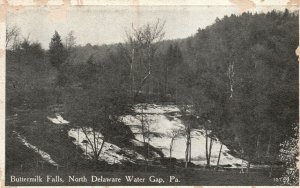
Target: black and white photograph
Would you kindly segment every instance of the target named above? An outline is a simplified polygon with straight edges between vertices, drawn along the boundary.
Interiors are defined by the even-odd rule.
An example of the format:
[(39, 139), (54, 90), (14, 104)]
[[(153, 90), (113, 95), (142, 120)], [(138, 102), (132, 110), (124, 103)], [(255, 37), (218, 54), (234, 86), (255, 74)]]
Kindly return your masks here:
[(3, 119), (2, 132), (5, 164), (0, 167), (4, 174), (5, 186), (194, 186), (299, 186), (298, 154), (299, 128), (299, 66), (298, 62), (299, 28), (299, 4), (293, 1), (241, 0), (224, 0), (217, 2), (201, 0), (197, 3), (161, 1), (138, 1), (99, 3), (100, 1), (43, 1), (29, 1), (24, 5), (19, 1), (8, 1), (3, 5), (6, 9), (4, 21), (5, 33), (1, 39), (4, 45), (4, 88)]

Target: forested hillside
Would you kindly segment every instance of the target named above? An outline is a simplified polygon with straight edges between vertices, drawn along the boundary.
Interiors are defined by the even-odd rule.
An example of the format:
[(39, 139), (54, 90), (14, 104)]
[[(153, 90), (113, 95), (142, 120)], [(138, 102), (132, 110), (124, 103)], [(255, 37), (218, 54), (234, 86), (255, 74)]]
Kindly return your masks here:
[[(148, 24), (140, 28), (135, 28), (128, 33), (125, 41), (118, 44), (95, 46), (88, 44), (84, 46), (76, 45), (76, 40), (71, 33), (64, 39), (56, 31), (47, 50), (43, 49), (39, 43), (16, 37), (7, 51), (6, 76), (6, 106), (8, 119), (26, 114), (22, 122), (7, 120), (7, 139), (12, 139), (11, 131), (23, 129), (25, 124), (29, 126), (33, 122), (49, 115), (49, 105), (62, 104), (64, 109), (64, 117), (75, 127), (80, 127), (84, 130), (91, 128), (93, 132), (98, 131), (102, 133), (103, 141), (126, 147), (134, 136), (128, 127), (119, 121), (119, 117), (128, 114), (134, 114), (133, 106), (140, 103), (173, 104), (179, 106), (182, 112), (182, 119), (188, 126), (189, 135), (191, 127), (203, 127), (210, 132), (207, 137), (206, 151), (208, 151), (209, 138), (211, 146), (214, 140), (219, 140), (229, 148), (234, 155), (248, 161), (248, 167), (253, 163), (273, 164), (282, 161), (287, 167), (295, 166), (295, 161), (286, 164), (282, 152), (282, 143), (289, 142), (290, 138), (297, 139), (298, 135), (294, 134), (298, 126), (299, 103), (298, 99), (299, 75), (298, 59), (295, 52), (298, 46), (299, 13), (286, 11), (282, 12), (274, 11), (260, 14), (244, 13), (238, 16), (234, 15), (217, 18), (215, 23), (205, 28), (199, 28), (194, 35), (184, 39), (170, 40), (163, 40), (164, 33), (163, 28), (164, 24), (158, 20), (153, 26)], [(94, 145), (93, 158), (97, 166), (102, 147)], [(158, 150), (143, 141), (148, 151), (140, 149), (143, 156), (150, 158), (149, 147), (153, 152)], [(7, 151), (7, 161), (13, 154), (14, 150), (11, 146)], [(38, 109), (38, 114), (28, 113)], [(187, 135), (187, 147), (191, 137)], [(187, 161), (189, 153), (187, 148)]]
[[(298, 68), (297, 57), (295, 53), (299, 39), (297, 33), (299, 27), (298, 22), (298, 15), (285, 13), (250, 14), (245, 13), (240, 16), (225, 17), (221, 20), (217, 19), (215, 24), (199, 31), (193, 38), (187, 39), (186, 44), (186, 56), (192, 57), (193, 61), (185, 62), (193, 67), (187, 76), (193, 76), (184, 82), (190, 84), (189, 88), (182, 91), (193, 94), (193, 101), (197, 114), (212, 121), (216, 129), (221, 129), (221, 136), (224, 130), (230, 130), (231, 134), (234, 134), (235, 140), (244, 151), (245, 155), (250, 158), (269, 156), (270, 152), (278, 153), (278, 145), (290, 135), (294, 124), (298, 123)], [(263, 152), (269, 154), (264, 156)]]

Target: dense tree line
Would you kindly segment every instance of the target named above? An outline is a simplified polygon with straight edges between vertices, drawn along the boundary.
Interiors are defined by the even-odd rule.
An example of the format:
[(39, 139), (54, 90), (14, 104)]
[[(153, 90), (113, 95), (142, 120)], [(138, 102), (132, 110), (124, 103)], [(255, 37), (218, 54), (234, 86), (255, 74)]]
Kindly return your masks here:
[(192, 97), (196, 113), (204, 121), (210, 120), (212, 124), (211, 129), (220, 137), (235, 138), (231, 141), (239, 150), (242, 156), (248, 160), (249, 164), (253, 161), (278, 161), (279, 144), (292, 135), (292, 124), (298, 123), (298, 65), (295, 50), (298, 45), (298, 13), (291, 13), (287, 10), (283, 12), (272, 12), (265, 14), (257, 14), (245, 13), (240, 16), (233, 15), (229, 17), (225, 16), (222, 20), (217, 19), (216, 23), (204, 29), (199, 29), (197, 33), (193, 38), (186, 56), (192, 56), (195, 62), (189, 64), (195, 68), (191, 81), (186, 82), (186, 86), (193, 92), (186, 93)]

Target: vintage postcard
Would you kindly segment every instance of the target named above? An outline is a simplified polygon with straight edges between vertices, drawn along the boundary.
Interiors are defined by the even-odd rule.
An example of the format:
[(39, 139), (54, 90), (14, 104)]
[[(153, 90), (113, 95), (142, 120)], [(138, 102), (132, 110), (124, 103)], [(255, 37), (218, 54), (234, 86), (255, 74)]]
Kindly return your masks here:
[(1, 56), (1, 154), (1, 185), (6, 186), (195, 186), (299, 186), (298, 153), (299, 127), (299, 66), (298, 62), (299, 28), (299, 1), (235, 0), (209, 1), (203, 0), (177, 1), (120, 1), (47, 0), (25, 1), (0, 1)]

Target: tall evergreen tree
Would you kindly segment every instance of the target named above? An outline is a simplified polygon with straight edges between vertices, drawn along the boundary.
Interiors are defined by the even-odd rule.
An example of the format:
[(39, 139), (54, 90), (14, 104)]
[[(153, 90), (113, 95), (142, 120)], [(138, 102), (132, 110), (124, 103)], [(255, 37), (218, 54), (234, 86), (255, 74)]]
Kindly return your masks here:
[(55, 34), (53, 36), (49, 45), (49, 47), (50, 61), (53, 66), (57, 68), (59, 68), (62, 63), (66, 60), (66, 51), (62, 43), (61, 38), (57, 31), (55, 31)]

